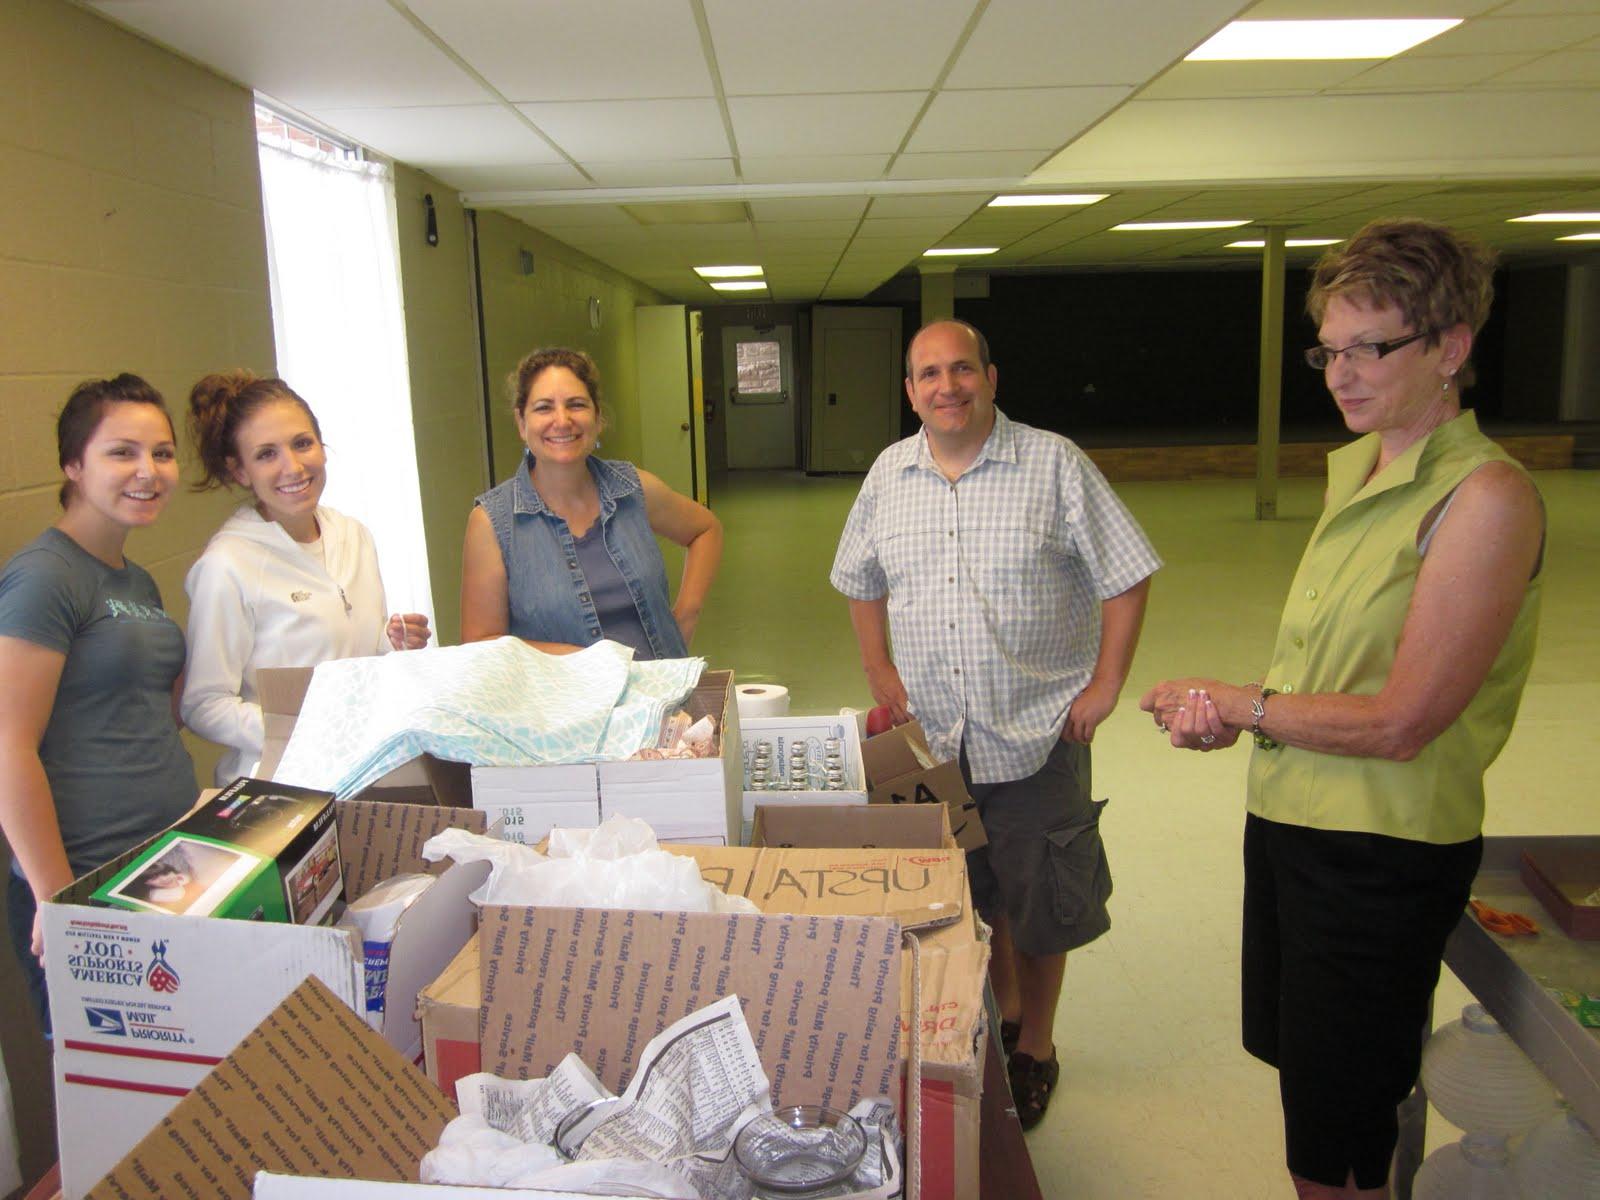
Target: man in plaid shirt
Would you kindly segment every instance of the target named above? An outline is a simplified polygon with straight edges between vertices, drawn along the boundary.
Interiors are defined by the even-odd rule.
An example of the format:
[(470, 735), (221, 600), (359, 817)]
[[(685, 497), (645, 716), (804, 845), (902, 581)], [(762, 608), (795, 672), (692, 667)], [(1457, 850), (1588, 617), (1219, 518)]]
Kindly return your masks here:
[(998, 375), (982, 334), (963, 321), (938, 321), (919, 331), (908, 348), (906, 392), (924, 428), (884, 451), (868, 473), (841, 537), (830, 581), (848, 600), (871, 693), (900, 723), (916, 715), (941, 756), (958, 756), (990, 841), (967, 857), (975, 904), (994, 931), (990, 972), (1001, 1012), (1014, 1100), (1025, 1129), (1041, 1120), (1060, 1074), (1052, 1032), (1067, 951), (1092, 941), (1109, 928), (1110, 874), (1098, 827), (1101, 807), (1090, 796), (1090, 740), (1115, 704), (1132, 663), (1152, 575), (1162, 562), (1098, 470), (1069, 439), (1008, 420), (994, 405)]

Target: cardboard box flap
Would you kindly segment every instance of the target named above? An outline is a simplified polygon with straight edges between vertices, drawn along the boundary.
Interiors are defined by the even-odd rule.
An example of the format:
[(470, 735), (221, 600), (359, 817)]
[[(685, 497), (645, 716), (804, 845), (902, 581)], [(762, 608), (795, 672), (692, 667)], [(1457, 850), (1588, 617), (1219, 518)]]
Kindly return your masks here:
[(966, 910), (966, 868), (964, 852), (950, 849), (790, 849), (699, 846), (663, 846), (672, 852), (691, 854), (699, 863), (703, 877), (725, 892), (747, 897), (764, 913), (829, 916), (840, 915), (885, 917), (910, 930), (955, 922)]
[(135, 1196), (201, 1196), (249, 1200), (257, 1171), (403, 1182), (416, 1180), (419, 1158), (436, 1144), (444, 1125), (456, 1115), (454, 1106), (315, 977), (308, 977), (159, 1123), (88, 1195), (94, 1200), (122, 1200)]
[(346, 848), (343, 863), (346, 897), (359, 898), (376, 883), (400, 873), (425, 871), (439, 875), (451, 865), (448, 859), (432, 865), (421, 857), (422, 846), (429, 838), (449, 828), (461, 828), (480, 834), (487, 832), (487, 814), (473, 810), (354, 799), (337, 804), (340, 846)]
[(929, 749), (925, 734), (919, 723), (914, 720), (904, 725), (898, 726), (880, 735), (868, 738), (862, 744), (863, 761), (869, 787), (876, 787), (898, 777), (937, 765), (937, 760)]
[[(922, 1006), (919, 1035), (924, 1065), (973, 1066), (975, 1041), (986, 1018), (984, 995), (990, 946), (978, 937), (971, 919), (944, 927), (918, 933)], [(908, 954), (902, 964), (902, 993), (909, 995), (911, 984), (911, 962)], [(908, 1006), (902, 1006), (902, 1037), (910, 1034), (905, 1015)]]
[(871, 848), (878, 847), (936, 849), (953, 847), (946, 805), (891, 805), (861, 806), (757, 804), (751, 838), (751, 846), (781, 848)]
[(847, 1110), (861, 1097), (898, 1095), (901, 934), (896, 922), (872, 917), (736, 916), (648, 911), (487, 906), (481, 923), (482, 1069), (509, 1078), (541, 1078), (569, 1052), (578, 1053), (607, 1087), (622, 1092), (647, 1041), (675, 1020), (731, 993), (743, 999), (753, 1038), (772, 1087), (774, 1104), (816, 1103)]

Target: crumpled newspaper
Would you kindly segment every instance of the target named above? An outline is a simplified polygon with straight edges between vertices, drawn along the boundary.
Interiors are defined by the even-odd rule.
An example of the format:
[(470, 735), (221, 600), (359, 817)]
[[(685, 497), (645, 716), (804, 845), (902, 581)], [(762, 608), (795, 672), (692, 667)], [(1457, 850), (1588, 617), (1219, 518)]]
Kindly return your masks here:
[(467, 898), (479, 905), (542, 905), (560, 907), (592, 907), (709, 913), (756, 913), (760, 910), (745, 897), (729, 896), (704, 880), (694, 858), (661, 850), (650, 825), (636, 818), (615, 816), (593, 829), (556, 829), (550, 834), (547, 855), (527, 846), (455, 829), (442, 832), (426, 841), (421, 854), (430, 862), (449, 857), (460, 863), (486, 861), (491, 865), (488, 880)]

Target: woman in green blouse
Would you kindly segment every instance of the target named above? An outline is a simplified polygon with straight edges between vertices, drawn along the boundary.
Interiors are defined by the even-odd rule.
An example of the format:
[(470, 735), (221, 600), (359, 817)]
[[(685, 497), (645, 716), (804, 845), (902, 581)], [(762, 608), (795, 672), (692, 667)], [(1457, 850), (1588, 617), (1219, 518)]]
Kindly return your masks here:
[(1544, 533), (1543, 504), (1526, 472), (1479, 431), (1459, 392), (1471, 381), (1470, 351), (1491, 307), (1493, 261), (1488, 250), (1442, 226), (1415, 220), (1382, 220), (1325, 254), (1315, 270), (1307, 305), (1320, 339), (1307, 353), (1357, 440), (1330, 454), (1326, 504), (1289, 591), (1269, 668), (1259, 682), (1236, 685), (1209, 679), (1173, 679), (1157, 685), (1141, 701), (1175, 746), (1205, 752), (1254, 740), (1247, 802), (1242, 980), (1244, 1047), (1279, 1070), (1289, 1169), (1300, 1197), (1384, 1197), (1397, 1133), (1396, 1107), (1415, 1085), (1422, 1037), (1446, 939), (1465, 907), (1480, 857), (1484, 774), (1509, 735), (1534, 651)]

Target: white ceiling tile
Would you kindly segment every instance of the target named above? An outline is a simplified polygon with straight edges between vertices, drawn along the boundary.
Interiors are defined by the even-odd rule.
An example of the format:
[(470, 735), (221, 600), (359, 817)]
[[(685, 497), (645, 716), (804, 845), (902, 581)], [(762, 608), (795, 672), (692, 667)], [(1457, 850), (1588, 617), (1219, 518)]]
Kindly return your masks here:
[(588, 187), (590, 182), (572, 166), (564, 163), (545, 165), (482, 165), (441, 167), (431, 173), (464, 192), (483, 192), (509, 190), (537, 190)]
[(1261, 0), (1238, 17), (1253, 20), (1320, 19), (1332, 17), (1348, 19), (1387, 18), (1401, 15), (1416, 18), (1468, 18), (1501, 8), (1503, 0), (1405, 0), (1403, 11), (1397, 11), (1395, 0), (1339, 0), (1335, 11), (1328, 0)]
[(684, 159), (663, 161), (621, 162), (586, 161), (582, 164), (594, 179), (596, 186), (604, 188), (644, 188), (678, 186), (712, 186), (733, 184), (738, 181), (730, 158)]
[(1512, 0), (1496, 9), (1496, 16), (1515, 16), (1577, 13), (1600, 14), (1600, 3), (1595, 0)]
[(639, 224), (614, 204), (563, 204), (559, 205), (534, 205), (507, 207), (502, 210), (530, 224), (545, 228), (586, 229), (624, 228), (637, 229)]
[(753, 4), (745, 0), (706, 0), (705, 7), (722, 80), (728, 96), (870, 91), (925, 90), (932, 86), (973, 9), (972, 0), (809, 0), (796, 4)]
[(944, 91), (936, 96), (905, 149), (910, 153), (1049, 149), (1065, 145), (1130, 94), (1130, 87), (1025, 88), (978, 91)]
[(1600, 51), (1569, 51), (1553, 53), (1526, 64), (1509, 69), (1489, 80), (1489, 86), (1514, 85), (1566, 85), (1600, 86)]
[(746, 182), (756, 184), (798, 182), (848, 182), (877, 180), (882, 177), (890, 159), (889, 154), (847, 155), (824, 155), (769, 157), (743, 155), (740, 161), (742, 175)]
[(525, 0), (409, 0), (409, 8), (508, 99), (521, 102), (657, 98), (712, 97), (714, 91), (690, 5), (646, 0), (593, 0), (589, 3), (529, 3)]
[(960, 219), (954, 218), (899, 217), (875, 218), (869, 215), (862, 223), (857, 233), (857, 237), (896, 237), (914, 240), (938, 238), (958, 224)]
[(1049, 153), (1036, 150), (1012, 151), (981, 150), (977, 151), (927, 153), (907, 153), (897, 156), (889, 173), (890, 179), (937, 179), (1004, 178), (1021, 180), (1047, 157)]
[(838, 220), (859, 218), (866, 208), (869, 199), (865, 195), (757, 199), (749, 201), (751, 210), (758, 222), (785, 220), (791, 221)]
[(1536, 55), (1526, 53), (1422, 57), (1401, 56), (1372, 66), (1329, 90), (1344, 92), (1401, 90), (1455, 90), (1493, 79), (1502, 73), (1520, 65), (1535, 61)]
[(793, 220), (758, 220), (758, 228), (763, 236), (778, 238), (805, 238), (816, 239), (838, 237), (847, 237), (854, 232), (859, 222), (853, 218), (843, 219), (797, 221)]
[(949, 88), (996, 88), (1026, 86), (1109, 84), (1136, 86), (1195, 47), (1232, 18), (1239, 7), (1237, 0), (1118, 0), (1087, 3), (1039, 3), (1035, 0), (992, 0), (946, 82)]
[(1138, 94), (1139, 100), (1164, 100), (1242, 95), (1314, 93), (1358, 77), (1374, 64), (1369, 60), (1338, 60), (1334, 61), (1212, 61), (1180, 62), (1145, 86)]
[(789, 155), (890, 153), (897, 149), (925, 97), (921, 92), (886, 92), (793, 96), (754, 96), (729, 98), (728, 105), (740, 154), (758, 158)]
[(432, 107), (326, 109), (318, 116), (329, 126), (364, 145), (399, 160), (428, 169), (446, 166), (549, 164), (564, 162), (562, 155), (499, 103), (467, 106)]
[(479, 85), (382, 0), (277, 0), (270, 4), (219, 4), (212, 0), (102, 0), (92, 6), (101, 13), (190, 58), (313, 116), (327, 107), (471, 104), (490, 99)]
[(1535, 16), (1502, 18), (1495, 16), (1469, 21), (1407, 52), (1411, 55), (1424, 56), (1484, 53), (1497, 54), (1521, 51), (1546, 52), (1563, 49), (1600, 34), (1600, 12), (1592, 15)]
[(667, 158), (705, 159), (726, 156), (730, 152), (718, 105), (709, 99), (669, 99), (520, 104), (516, 106), (578, 161), (657, 161)]
[[(942, 216), (963, 217), (985, 206), (992, 197), (989, 193), (932, 193), (911, 195), (886, 195), (874, 197), (869, 214), (873, 218), (923, 216)], [(1019, 211), (998, 209), (993, 211)]]

